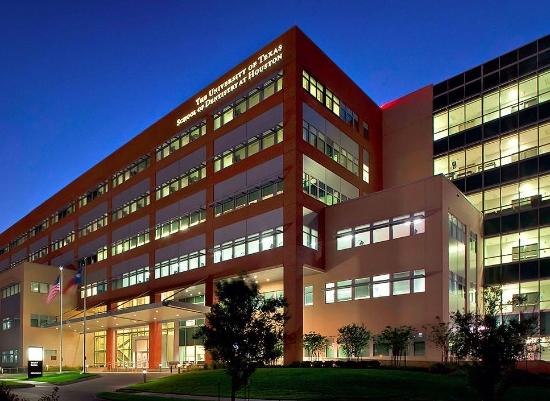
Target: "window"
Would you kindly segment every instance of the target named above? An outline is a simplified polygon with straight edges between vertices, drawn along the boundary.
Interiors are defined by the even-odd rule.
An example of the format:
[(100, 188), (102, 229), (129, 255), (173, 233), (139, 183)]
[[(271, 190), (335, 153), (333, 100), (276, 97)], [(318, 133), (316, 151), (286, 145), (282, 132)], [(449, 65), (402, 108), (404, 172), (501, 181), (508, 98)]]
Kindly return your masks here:
[(155, 229), (155, 239), (163, 238), (184, 230), (188, 228), (199, 224), (205, 222), (206, 218), (206, 211), (204, 207), (197, 210), (188, 213), (157, 225)]
[(352, 229), (343, 229), (345, 230), (341, 230), (337, 231), (337, 250), (339, 250), (348, 249), (352, 247), (352, 242), (353, 238)]
[(156, 279), (196, 269), (205, 266), (206, 259), (205, 254), (205, 250), (203, 249), (183, 255), (173, 259), (163, 261), (155, 264), (155, 277)]
[(20, 321), (19, 317), (10, 317), (2, 319), (2, 330), (9, 330), (13, 328), (16, 328), (20, 326)]
[(303, 245), (309, 248), (316, 250), (318, 250), (318, 231), (312, 228), (306, 227), (308, 226), (303, 226)]
[[(145, 267), (137, 269), (124, 273), (120, 276), (113, 279), (111, 285), (113, 290), (127, 287), (143, 283), (149, 281), (150, 276), (149, 267)], [(92, 293), (91, 295), (96, 295)]]
[(278, 143), (281, 143), (283, 139), (283, 132), (282, 121), (272, 128), (260, 134), (248, 139), (246, 141), (235, 146), (214, 157), (214, 171), (216, 172), (226, 168), (251, 156)]
[(85, 236), (93, 232), (94, 232), (108, 224), (108, 219), (107, 214), (103, 214), (105, 215), (101, 216), (93, 221), (78, 229), (78, 234), (80, 238)]
[(352, 280), (347, 280), (343, 281), (337, 282), (337, 289), (336, 293), (337, 301), (339, 302), (352, 300)]
[[(340, 146), (340, 145), (333, 142), (333, 140), (327, 137), (312, 125), (304, 120), (303, 123), (303, 140), (315, 147), (337, 163), (338, 163), (357, 176), (359, 173), (358, 167), (359, 163), (358, 158), (354, 156), (348, 151)], [(336, 146), (340, 151), (337, 153), (333, 152)], [(354, 143), (351, 139), (346, 136), (346, 139)]]
[(6, 298), (17, 294), (20, 292), (20, 283), (16, 283), (3, 288), (2, 289), (2, 298)]
[(157, 200), (163, 198), (188, 186), (206, 177), (206, 165), (204, 162), (199, 165), (193, 168), (179, 176), (169, 181), (162, 184), (155, 189), (156, 197)]
[(416, 293), (425, 292), (425, 272), (424, 268), (419, 270), (414, 270), (413, 275), (414, 273), (413, 280), (413, 292)]
[(359, 278), (354, 280), (354, 299), (363, 299), (370, 298), (370, 278), (366, 277), (368, 278)]
[(128, 180), (135, 175), (149, 167), (150, 163), (150, 159), (149, 155), (145, 155), (119, 172), (112, 176), (112, 186), (113, 188), (123, 183)]
[(53, 224), (57, 223), (59, 221), (69, 215), (73, 213), (75, 210), (74, 204), (71, 204), (66, 207), (60, 210), (55, 214), (51, 217), (52, 223)]
[(36, 282), (32, 282), (31, 280), (31, 292), (45, 294), (47, 294), (49, 290), (49, 285), (48, 283)]
[[(323, 104), (344, 122), (352, 126), (357, 131), (359, 131), (359, 120), (357, 114), (331, 91), (327, 89), (310, 74), (303, 70), (302, 75), (302, 85), (303, 89), (310, 93), (317, 101)], [(367, 125), (367, 136), (368, 134), (368, 123)]]
[(156, 154), (156, 160), (159, 161), (180, 149), (181, 148), (203, 136), (206, 134), (206, 124), (204, 120), (199, 123), (191, 127), (184, 130), (160, 146), (156, 148), (155, 152)]
[(36, 314), (31, 314), (30, 319), (30, 326), (33, 327), (41, 327), (45, 325), (46, 324), (53, 323), (57, 321), (57, 317), (55, 316)]
[(106, 181), (94, 189), (90, 191), (82, 196), (78, 198), (78, 202), (80, 208), (86, 205), (98, 197), (102, 195), (107, 192), (108, 192), (108, 181)]
[(410, 271), (405, 271), (407, 272), (393, 273), (392, 294), (395, 295), (401, 295), (410, 293)]
[(325, 303), (334, 303), (335, 301), (335, 284), (333, 283), (326, 283), (325, 286)]
[(259, 86), (250, 91), (247, 95), (226, 106), (221, 110), (214, 114), (214, 128), (215, 130), (228, 123), (246, 111), (282, 89), (283, 80), (282, 71), (279, 71), (275, 76), (269, 79)]
[(313, 286), (305, 286), (304, 289), (304, 305), (309, 306), (309, 305), (313, 305)]
[(381, 297), (385, 297), (390, 295), (390, 282), (389, 284), (390, 274), (385, 274), (383, 275), (375, 276), (372, 278), (373, 282), (373, 298)]
[(282, 227), (277, 227), (277, 228), (266, 230), (260, 233), (256, 233), (219, 244), (214, 246), (214, 263), (217, 263), (235, 258), (238, 258), (246, 255), (264, 251), (283, 246), (283, 232)]
[(131, 250), (149, 243), (150, 238), (149, 237), (149, 231), (144, 231), (133, 236), (119, 241), (111, 245), (111, 255), (114, 256)]
[(132, 213), (133, 213), (150, 204), (150, 195), (148, 191), (145, 194), (121, 206), (112, 212), (112, 220), (115, 221), (120, 219)]

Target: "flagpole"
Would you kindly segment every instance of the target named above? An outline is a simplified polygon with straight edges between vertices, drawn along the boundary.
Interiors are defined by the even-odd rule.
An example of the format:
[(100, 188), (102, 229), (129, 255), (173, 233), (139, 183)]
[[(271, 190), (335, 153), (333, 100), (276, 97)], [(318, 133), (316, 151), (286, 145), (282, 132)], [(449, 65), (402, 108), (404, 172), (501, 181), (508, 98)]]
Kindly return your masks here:
[(60, 296), (60, 350), (59, 373), (62, 373), (63, 353), (63, 266), (59, 266), (60, 272), (59, 292)]
[(83, 320), (83, 373), (86, 373), (86, 316), (87, 312), (86, 309), (87, 287), (86, 261), (86, 257), (84, 258), (83, 275), (84, 275), (83, 280), (84, 295), (83, 302), (83, 309), (84, 313)]

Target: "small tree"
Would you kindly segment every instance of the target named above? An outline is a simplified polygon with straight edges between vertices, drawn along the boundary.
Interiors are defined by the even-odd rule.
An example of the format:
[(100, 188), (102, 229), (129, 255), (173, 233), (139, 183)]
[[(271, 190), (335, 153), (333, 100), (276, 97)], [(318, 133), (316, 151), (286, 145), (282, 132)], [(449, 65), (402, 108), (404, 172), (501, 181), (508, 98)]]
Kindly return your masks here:
[(259, 292), (259, 286), (251, 280), (247, 280), (246, 276), (242, 276), (237, 279), (220, 281), (216, 283), (216, 292), (217, 302), (212, 305), (210, 313), (206, 313), (206, 324), (200, 327), (193, 337), (203, 339), (205, 349), (211, 354), (213, 359), (224, 363), (226, 367), (226, 372), (231, 378), (231, 399), (234, 401), (238, 390), (246, 384), (258, 365), (264, 363), (268, 363), (282, 355), (282, 349), (280, 345), (283, 338), (284, 325), (289, 318), (285, 310), (287, 304), (283, 297), (266, 299)]
[(453, 335), (451, 323), (442, 321), (440, 317), (436, 316), (437, 323), (424, 326), (423, 327), (429, 331), (428, 338), (437, 348), (441, 349), (441, 363), (448, 364), (448, 359), (450, 352), (452, 335)]
[(322, 351), (328, 346), (329, 342), (327, 337), (315, 332), (311, 332), (303, 335), (303, 344), (304, 348), (311, 358), (316, 358), (318, 361)]
[(403, 325), (402, 326), (396, 327), (387, 326), (376, 338), (376, 343), (384, 345), (392, 349), (392, 366), (398, 366), (403, 355), (405, 355), (416, 330), (412, 327)]
[[(453, 325), (452, 351), (459, 357), (463, 358), (468, 357), (473, 361), (469, 376), (471, 384), (480, 394), (484, 401), (490, 401), (494, 400), (498, 392), (505, 388), (507, 371), (514, 367), (525, 348), (528, 336), (532, 333), (536, 318), (523, 315), (516, 319), (501, 319), (503, 309), (502, 298), (502, 291), (500, 287), (485, 287), (483, 295), (485, 314), (455, 312), (451, 314)], [(519, 306), (524, 300), (520, 297), (514, 297), (507, 305)]]
[(337, 343), (341, 345), (349, 360), (352, 357), (359, 359), (364, 348), (368, 346), (372, 333), (365, 328), (364, 324), (358, 325), (354, 323), (338, 328), (338, 334)]

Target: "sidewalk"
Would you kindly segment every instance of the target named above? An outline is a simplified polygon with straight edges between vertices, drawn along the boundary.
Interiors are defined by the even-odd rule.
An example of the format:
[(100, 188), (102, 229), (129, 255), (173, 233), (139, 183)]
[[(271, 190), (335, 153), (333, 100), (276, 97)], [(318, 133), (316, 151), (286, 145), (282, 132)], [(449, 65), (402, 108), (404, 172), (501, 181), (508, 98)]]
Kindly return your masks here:
[[(164, 393), (144, 392), (133, 392), (127, 392), (130, 394), (149, 396), (163, 397), (173, 399), (187, 399), (194, 400), (217, 401), (231, 401), (231, 397), (215, 397), (209, 396), (187, 395), (181, 395)], [(236, 401), (278, 401), (276, 400), (265, 400), (261, 399), (249, 398), (236, 397)], [(296, 400), (292, 400), (286, 399), (283, 401), (298, 401)]]

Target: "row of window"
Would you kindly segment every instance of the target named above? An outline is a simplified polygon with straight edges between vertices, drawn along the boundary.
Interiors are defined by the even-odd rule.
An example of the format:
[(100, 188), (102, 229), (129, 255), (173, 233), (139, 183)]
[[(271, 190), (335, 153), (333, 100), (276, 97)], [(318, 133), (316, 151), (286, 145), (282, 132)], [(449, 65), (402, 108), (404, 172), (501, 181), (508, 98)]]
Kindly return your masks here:
[[(527, 282), (517, 283), (502, 285), (502, 298), (503, 312), (505, 313), (518, 312), (535, 312), (541, 310), (550, 310), (550, 280), (539, 280)], [(511, 302), (519, 296), (523, 297), (523, 303), (520, 304)], [(550, 325), (550, 321), (546, 324)]]
[(58, 222), (69, 215), (75, 212), (75, 206), (74, 204), (70, 204), (57, 212), (57, 213), (53, 215), (51, 219), (52, 223), (52, 225)]
[(138, 173), (144, 170), (149, 167), (150, 163), (150, 159), (149, 155), (147, 155), (142, 157), (125, 168), (112, 176), (112, 187), (114, 188), (119, 185), (125, 182)]
[(150, 204), (150, 195), (148, 191), (144, 194), (137, 198), (132, 200), (121, 206), (112, 212), (112, 218), (113, 222), (118, 220), (132, 213), (133, 213)]
[(176, 151), (206, 134), (206, 124), (205, 120), (203, 120), (197, 124), (191, 127), (184, 130), (160, 146), (156, 148), (155, 152), (156, 154), (156, 160), (159, 161), (165, 158)]
[(20, 283), (16, 283), (3, 288), (2, 289), (2, 298), (6, 298), (17, 294), (20, 292)]
[(51, 244), (52, 252), (57, 250), (73, 242), (74, 242), (74, 232), (71, 232), (64, 237), (55, 241), (54, 240)]
[(247, 94), (236, 101), (226, 106), (221, 110), (214, 114), (214, 130), (217, 129), (231, 121), (238, 116), (256, 105), (282, 89), (283, 85), (283, 80), (282, 71), (279, 71), (276, 76), (266, 81), (258, 87), (252, 90)]
[[(108, 288), (107, 287), (107, 280), (102, 280), (102, 281), (91, 283), (86, 285), (86, 297), (95, 296), (95, 295), (107, 292)], [(84, 299), (84, 287), (83, 285), (80, 289), (80, 297)]]
[(513, 84), (503, 87), (496, 91), (486, 94), (482, 98), (478, 98), (453, 108), (434, 115), (433, 120), (434, 141), (444, 137), (452, 135), (469, 128), (474, 127), (486, 122), (491, 121), (537, 104), (550, 100), (550, 70), (535, 77), (527, 78)]
[(104, 227), (108, 224), (108, 218), (107, 214), (103, 214), (105, 215), (99, 217), (91, 222), (88, 223), (84, 226), (78, 229), (78, 234), (79, 238), (81, 238), (100, 229)]
[(283, 141), (283, 128), (281, 122), (277, 126), (249, 139), (245, 142), (239, 144), (232, 148), (225, 151), (221, 154), (214, 157), (214, 171), (216, 172), (226, 168), (240, 161), (274, 145)]
[(204, 208), (190, 212), (163, 223), (156, 226), (155, 231), (155, 239), (163, 238), (181, 231), (185, 230), (189, 227), (197, 225), (204, 222), (206, 219), (206, 212)]
[(131, 286), (143, 283), (149, 281), (150, 276), (149, 267), (146, 267), (137, 269), (124, 273), (119, 277), (112, 280), (111, 285), (111, 289), (114, 290)]
[(47, 255), (48, 253), (48, 247), (46, 246), (33, 252), (29, 254), (29, 261), (32, 262), (33, 262)]
[(342, 250), (354, 247), (358, 247), (385, 241), (423, 233), (425, 232), (425, 220), (424, 211), (396, 217), (389, 219), (383, 220), (369, 224), (365, 224), (358, 226), (337, 231), (336, 236), (337, 250)]
[(1, 356), (2, 365), (3, 364), (17, 364), (18, 362), (18, 351), (17, 349), (14, 349), (10, 350), (6, 350), (2, 351)]
[(183, 255), (173, 259), (163, 261), (155, 264), (155, 277), (156, 279), (195, 269), (200, 267), (204, 267), (206, 262), (205, 249)]
[(221, 215), (247, 206), (283, 193), (283, 178), (275, 178), (277, 179), (262, 184), (258, 187), (255, 187), (239, 194), (220, 201), (215, 203), (214, 207), (215, 209), (214, 214), (215, 218)]
[[(356, 113), (329, 90), (307, 72), (303, 70), (302, 77), (302, 87), (308, 92), (318, 101), (323, 104), (343, 121), (353, 127), (357, 131), (359, 131), (359, 120)], [(366, 133), (368, 138), (368, 125), (366, 125)]]
[(359, 175), (359, 160), (349, 152), (338, 144), (334, 142), (306, 121), (304, 119), (303, 124), (303, 140), (307, 142), (322, 152), (327, 156), (344, 167), (355, 175)]
[(47, 294), (49, 291), (49, 283), (36, 282), (32, 281), (31, 280), (30, 290), (31, 292), (36, 293)]
[(303, 245), (307, 247), (312, 249), (317, 250), (319, 249), (319, 245), (318, 232), (317, 230), (303, 225)]
[(3, 331), (19, 327), (20, 325), (20, 321), (19, 317), (8, 317), (2, 319), (2, 329)]
[(147, 231), (139, 233), (131, 237), (126, 238), (122, 240), (118, 241), (111, 246), (111, 255), (114, 256), (128, 251), (144, 245), (150, 242), (150, 235), (148, 229)]
[[(330, 283), (326, 283), (324, 288), (325, 296), (325, 303), (343, 302), (347, 301), (363, 299), (402, 295), (425, 292), (425, 269), (419, 269), (412, 272), (408, 271), (361, 278), (353, 279)], [(312, 290), (310, 290), (311, 297), (305, 297), (307, 306), (313, 303)]]
[(38, 314), (31, 314), (30, 319), (30, 326), (33, 327), (42, 327), (45, 325), (49, 323), (53, 323), (57, 321), (57, 316), (44, 315)]
[(162, 184), (155, 189), (156, 196), (156, 200), (158, 200), (168, 196), (173, 193), (178, 191), (206, 177), (206, 167), (204, 162), (199, 165), (193, 168), (168, 182)]
[(108, 181), (101, 183), (97, 188), (93, 190), (88, 192), (84, 195), (80, 197), (79, 196), (78, 203), (79, 207), (82, 207), (86, 205), (98, 197), (108, 192)]
[(248, 236), (239, 238), (219, 244), (214, 246), (214, 263), (217, 263), (233, 259), (283, 246), (283, 232), (282, 227), (279, 227), (248, 235)]
[(320, 181), (316, 178), (304, 172), (303, 175), (303, 191), (307, 194), (315, 198), (328, 205), (333, 205), (350, 199), (345, 195), (338, 191), (337, 191), (330, 186)]
[(434, 159), (434, 175), (443, 174), (452, 180), (462, 178), (469, 175), (492, 169), (550, 152), (550, 124), (545, 124), (538, 127), (533, 127), (488, 141), (482, 144), (439, 157)]
[(486, 215), (492, 213), (496, 213), (510, 211), (526, 210), (550, 203), (550, 174), (546, 174), (535, 178), (524, 180), (479, 192), (467, 195), (470, 202)]
[(498, 236), (484, 239), (485, 258), (484, 265), (489, 266), (541, 258), (550, 257), (550, 227), (542, 227), (536, 229)]

